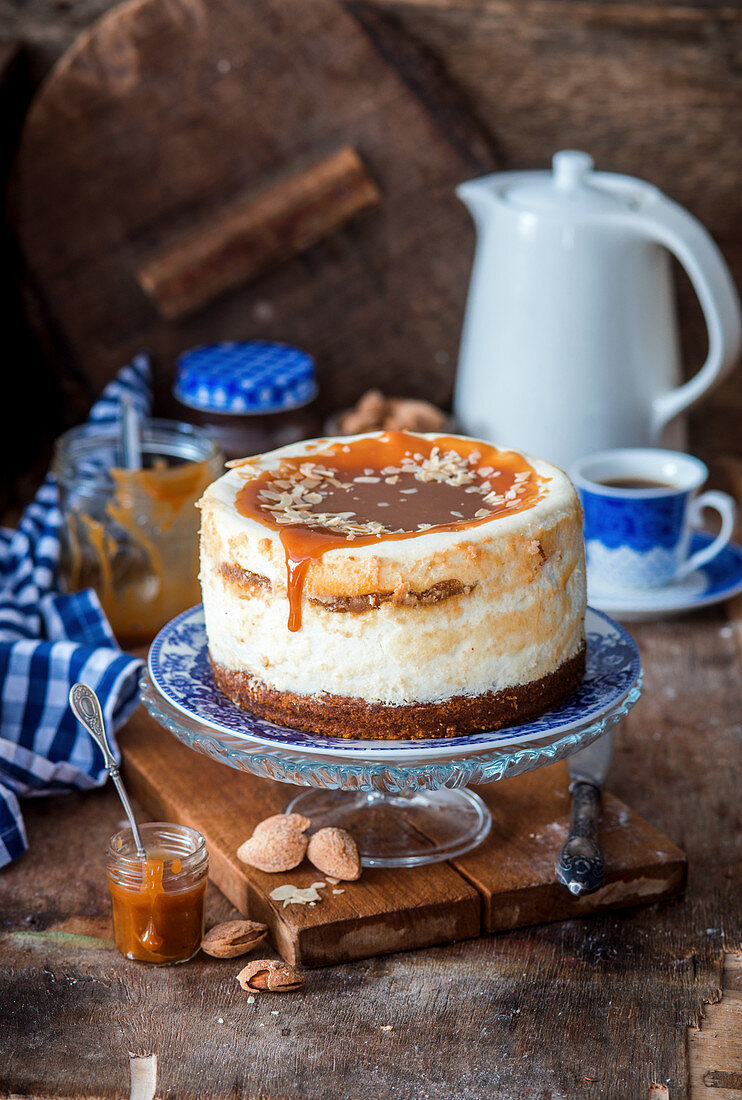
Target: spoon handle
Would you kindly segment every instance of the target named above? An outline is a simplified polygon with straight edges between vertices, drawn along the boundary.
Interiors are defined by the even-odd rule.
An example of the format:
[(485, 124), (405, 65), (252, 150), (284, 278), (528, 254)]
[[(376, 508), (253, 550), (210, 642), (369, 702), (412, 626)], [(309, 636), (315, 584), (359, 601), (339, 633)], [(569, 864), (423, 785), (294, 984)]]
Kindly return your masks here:
[(140, 470), (142, 466), (142, 453), (141, 426), (137, 412), (129, 395), (124, 395), (121, 400), (121, 438), (124, 468), (128, 470)]
[(130, 802), (119, 773), (119, 769), (106, 735), (105, 721), (97, 694), (88, 685), (79, 682), (73, 685), (69, 694), (69, 703), (74, 714), (100, 748), (104, 756), (105, 766), (115, 785), (128, 818), (139, 858), (145, 858), (145, 852), (140, 832)]
[(146, 854), (137, 822), (125, 788), (122, 781), (117, 766), (114, 769), (110, 768), (108, 770), (119, 794), (122, 803), (131, 827), (136, 850), (137, 857), (141, 859), (146, 859)]
[(104, 718), (97, 694), (87, 685), (79, 682), (73, 685), (69, 694), (70, 707), (78, 720), (85, 728), (100, 748), (104, 756), (106, 769), (117, 768), (117, 764), (106, 735)]

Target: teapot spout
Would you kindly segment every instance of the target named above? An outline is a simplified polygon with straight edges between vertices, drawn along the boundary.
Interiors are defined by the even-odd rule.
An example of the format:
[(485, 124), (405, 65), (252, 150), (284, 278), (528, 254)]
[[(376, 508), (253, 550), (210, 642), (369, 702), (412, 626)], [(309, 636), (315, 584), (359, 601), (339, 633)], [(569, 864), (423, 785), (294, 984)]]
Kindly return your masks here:
[(477, 228), (484, 224), (490, 217), (495, 205), (495, 189), (492, 184), (493, 176), (487, 176), (464, 182), (456, 187), (455, 193), (468, 209)]

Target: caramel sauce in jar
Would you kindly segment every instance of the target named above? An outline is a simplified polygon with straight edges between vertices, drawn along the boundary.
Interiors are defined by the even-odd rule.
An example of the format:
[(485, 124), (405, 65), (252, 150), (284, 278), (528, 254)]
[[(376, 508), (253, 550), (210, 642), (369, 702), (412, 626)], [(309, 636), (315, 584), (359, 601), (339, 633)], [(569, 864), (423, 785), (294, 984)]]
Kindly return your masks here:
[(129, 959), (161, 965), (187, 961), (199, 950), (204, 928), (204, 904), (208, 867), (208, 855), (202, 835), (186, 826), (167, 823), (145, 823), (140, 828), (146, 855), (145, 861), (138, 858), (130, 828), (122, 830), (111, 839), (107, 854), (107, 871), (112, 902), (115, 943), (120, 953)]
[(142, 424), (143, 469), (131, 471), (120, 467), (118, 426), (88, 424), (67, 433), (58, 441), (53, 468), (59, 482), (63, 523), (61, 535), (61, 577), (67, 592), (94, 587), (119, 643), (128, 647), (148, 642), (167, 621), (201, 599), (198, 578), (198, 514), (195, 505), (206, 486), (221, 473), (223, 457), (214, 443), (195, 428), (175, 422), (148, 420)]
[(242, 514), (279, 532), (286, 557), (289, 604), (288, 630), (295, 631), (301, 628), (301, 604), (304, 579), (312, 561), (332, 549), (413, 538), (432, 532), (464, 530), (530, 508), (542, 497), (546, 482), (520, 453), (498, 449), (476, 440), (443, 435), (428, 439), (407, 431), (389, 431), (348, 441), (338, 440), (305, 454), (282, 458), (275, 468), (252, 477), (249, 461), (231, 464), (245, 471), (246, 483), (237, 493), (236, 508)]

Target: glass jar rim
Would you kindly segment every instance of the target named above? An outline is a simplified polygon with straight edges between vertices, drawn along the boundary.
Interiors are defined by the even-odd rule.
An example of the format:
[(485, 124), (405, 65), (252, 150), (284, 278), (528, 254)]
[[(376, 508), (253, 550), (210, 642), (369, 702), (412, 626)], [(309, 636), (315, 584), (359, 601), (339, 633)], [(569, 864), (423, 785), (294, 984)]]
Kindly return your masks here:
[[(218, 442), (204, 429), (181, 421), (158, 418), (142, 418), (141, 423), (142, 451), (144, 455), (181, 458), (193, 462), (209, 462), (218, 459), (221, 454)], [(70, 428), (57, 439), (54, 446), (53, 471), (61, 482), (79, 478), (79, 464), (92, 457), (104, 444), (117, 449), (121, 439), (121, 427), (116, 421), (99, 423), (92, 421)], [(107, 478), (110, 467), (118, 468), (115, 460), (97, 472), (90, 468), (85, 476)]]
[[(174, 874), (186, 873), (195, 869), (208, 855), (205, 839), (201, 833), (191, 827), (172, 822), (146, 822), (139, 825), (140, 832), (146, 849), (148, 840), (152, 841), (157, 837), (157, 844), (164, 852), (169, 852), (166, 841), (168, 837), (158, 838), (158, 831), (178, 834), (186, 841), (190, 841), (190, 850), (177, 849), (173, 848), (171, 857), (163, 861), (166, 868), (170, 869), (173, 861), (177, 859), (181, 863), (180, 871)], [(106, 854), (107, 860), (116, 862), (121, 869), (135, 873), (142, 869), (142, 861), (136, 854), (132, 830), (128, 825), (110, 837)], [(128, 846), (133, 855), (124, 854), (123, 849)], [(115, 847), (118, 840), (120, 847)]]

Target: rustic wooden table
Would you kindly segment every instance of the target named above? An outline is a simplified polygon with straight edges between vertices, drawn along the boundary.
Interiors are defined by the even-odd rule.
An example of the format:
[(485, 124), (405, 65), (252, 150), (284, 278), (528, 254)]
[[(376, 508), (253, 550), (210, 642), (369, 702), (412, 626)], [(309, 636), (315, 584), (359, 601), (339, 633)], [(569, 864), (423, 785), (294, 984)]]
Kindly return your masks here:
[[(742, 1086), (739, 1034), (732, 1031), (742, 1009), (741, 922), (742, 812), (739, 795), (742, 601), (683, 619), (633, 627), (646, 666), (645, 696), (619, 730), (609, 788), (679, 843), (689, 855), (687, 894), (670, 902), (309, 972), (306, 988), (292, 996), (260, 996), (250, 1005), (234, 980), (235, 964), (201, 957), (182, 967), (155, 969), (124, 961), (113, 948), (103, 866), (103, 849), (123, 815), (112, 789), (25, 803), (31, 851), (1, 875), (0, 1090), (4, 1096), (121, 1097), (129, 1091), (130, 1054), (158, 1056), (158, 1097), (353, 1098), (552, 1098), (739, 1097)], [(235, 915), (228, 902), (211, 886), (208, 897), (209, 923)]]
[[(0, 1096), (117, 1098), (129, 1093), (130, 1055), (156, 1055), (158, 1097), (444, 1100), (584, 1097), (731, 1100), (742, 1098), (742, 1051), (732, 1029), (742, 1010), (742, 811), (739, 798), (742, 601), (683, 619), (634, 627), (646, 669), (644, 697), (618, 732), (610, 789), (684, 848), (690, 861), (687, 894), (670, 902), (314, 971), (300, 993), (248, 1001), (235, 982), (236, 965), (201, 957), (186, 966), (156, 970), (125, 962), (113, 949), (102, 853), (122, 814), (112, 789), (25, 803), (30, 852), (0, 875)], [(650, 178), (701, 218), (722, 244), (738, 279), (742, 268), (739, 169), (740, 10), (713, 0), (667, 3), (384, 0), (344, 6), (372, 41), (395, 73), (369, 82), (369, 97), (398, 106), (420, 89), (427, 159), (435, 158), (440, 202), (457, 180), (492, 167), (542, 167), (550, 151), (578, 140), (606, 167)], [(374, 277), (331, 286), (342, 318), (357, 308), (356, 338), (326, 352), (325, 369), (337, 400), (360, 396), (369, 347), (372, 376), (396, 380), (403, 364), (409, 390), (443, 399), (449, 391), (465, 283), (460, 281), (454, 309), (430, 281), (436, 300), (409, 320), (403, 268), (395, 268), (384, 310), (402, 301), (404, 316), (381, 363), (373, 340), (377, 315), (361, 312), (382, 267), (363, 246), (354, 262)], [(133, 4), (84, 47), (72, 97), (61, 97), (52, 142), (38, 140), (42, 160), (69, 149), (71, 120), (88, 122), (84, 99), (100, 94), (146, 102), (141, 60), (157, 52), (158, 38), (141, 30), (150, 5)], [(188, 329), (167, 329), (167, 355), (214, 332), (243, 334), (246, 317), (284, 338), (310, 333), (318, 348), (345, 331), (317, 314), (314, 282), (309, 295), (292, 291), (287, 309), (274, 309), (264, 291), (228, 302)], [(34, 71), (47, 68), (76, 31), (113, 0), (32, 0), (0, 9), (0, 28), (34, 41)], [(737, 373), (693, 419), (692, 449), (710, 457), (739, 452), (740, 387)], [(115, 324), (96, 328), (90, 347), (117, 366), (141, 343), (146, 302), (130, 279), (131, 311), (115, 297)], [(84, 354), (43, 316), (50, 294), (42, 285), (30, 308), (68, 394), (87, 381), (71, 368)], [(161, 6), (164, 19), (194, 48), (207, 34), (207, 11), (242, 6), (191, 1)], [(39, 235), (38, 211), (84, 189), (61, 190), (56, 172), (45, 172), (42, 200), (27, 223)], [(703, 326), (684, 286), (685, 337), (703, 358)], [(196, 105), (211, 102), (193, 67), (172, 55)], [(110, 149), (115, 163), (152, 165), (149, 149), (136, 162), (118, 131)], [(438, 280), (467, 265), (457, 232)], [(76, 299), (76, 315), (87, 322), (99, 288), (94, 279)], [(210, 886), (208, 922), (232, 916), (230, 904)], [(379, 166), (389, 133), (365, 139)], [(34, 400), (54, 388), (29, 371)], [(207, 54), (201, 67), (210, 90), (216, 71)], [(138, 149), (143, 125), (134, 111), (130, 133)], [(348, 24), (336, 15), (326, 23), (334, 36)], [(125, 234), (125, 263), (139, 236)], [(317, 36), (306, 34), (312, 56), (318, 56)], [(263, 35), (279, 20), (256, 20)], [(71, 242), (52, 257), (66, 263)], [(459, 95), (439, 95), (453, 81)], [(153, 112), (167, 102), (151, 95)], [(59, 285), (70, 292), (66, 266)], [(48, 430), (36, 409), (38, 433)], [(244, 110), (242, 84), (234, 102)]]

